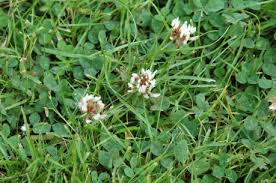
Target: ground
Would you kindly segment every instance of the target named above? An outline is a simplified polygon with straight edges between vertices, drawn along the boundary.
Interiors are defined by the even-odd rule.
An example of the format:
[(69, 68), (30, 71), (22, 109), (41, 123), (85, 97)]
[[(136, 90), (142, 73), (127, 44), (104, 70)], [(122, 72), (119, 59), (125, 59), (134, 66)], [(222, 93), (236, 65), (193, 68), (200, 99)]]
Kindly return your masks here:
[[(194, 182), (212, 183), (219, 182), (276, 182), (276, 135), (275, 112), (269, 109), (270, 100), (276, 93), (276, 0), (167, 0), (69, 0), (65, 1), (43, 0), (0, 0), (0, 176), (2, 182), (111, 182)], [(151, 91), (161, 96), (146, 98), (137, 91), (129, 92), (129, 83), (133, 73), (141, 74), (141, 69), (155, 71), (156, 86)], [(105, 106), (102, 112), (105, 116), (105, 120), (93, 120), (94, 114), (90, 114), (91, 122), (86, 124), (87, 115), (79, 109), (79, 102), (86, 94), (100, 97)], [(196, 28), (196, 40), (189, 40), (186, 45), (169, 39), (172, 32), (171, 21), (178, 17), (182, 24), (185, 20)], [(89, 111), (96, 111), (93, 106), (91, 102)]]

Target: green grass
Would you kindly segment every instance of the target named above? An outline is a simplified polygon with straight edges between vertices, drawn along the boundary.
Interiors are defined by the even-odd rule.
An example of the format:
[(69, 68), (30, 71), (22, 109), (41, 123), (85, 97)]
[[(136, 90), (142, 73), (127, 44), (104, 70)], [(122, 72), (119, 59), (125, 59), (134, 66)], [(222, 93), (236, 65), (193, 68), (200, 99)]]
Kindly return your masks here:
[[(40, 0), (30, 1), (0, 0), (0, 158), (0, 181), (5, 182), (99, 182), (201, 182), (205, 183), (224, 182), (276, 182), (276, 137), (275, 114), (268, 109), (270, 97), (276, 94), (276, 0), (243, 0), (167, 0), (92, 0), (64, 1)], [(142, 68), (156, 70), (157, 87), (153, 91), (161, 94), (160, 98), (145, 99), (140, 95), (127, 93), (129, 81), (132, 73), (139, 73)], [(105, 112), (108, 116), (107, 120), (86, 124), (83, 116), (78, 109), (78, 102), (86, 93), (101, 96), (103, 101), (107, 105)], [(180, 17), (181, 21), (191, 20), (196, 27), (198, 39), (177, 49), (170, 40), (171, 22), (175, 17)], [(25, 133), (20, 130), (23, 124), (30, 126)]]

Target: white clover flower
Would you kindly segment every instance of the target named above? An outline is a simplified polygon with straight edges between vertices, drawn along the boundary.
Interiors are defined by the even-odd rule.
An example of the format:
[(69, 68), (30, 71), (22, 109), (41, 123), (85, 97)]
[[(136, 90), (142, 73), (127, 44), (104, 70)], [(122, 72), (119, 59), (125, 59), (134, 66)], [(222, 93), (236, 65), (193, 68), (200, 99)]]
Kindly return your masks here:
[(273, 96), (271, 100), (268, 100), (272, 103), (271, 104), (269, 107), (270, 110), (275, 111), (276, 111), (276, 96), (274, 96), (274, 98)]
[(28, 124), (23, 124), (20, 128), (20, 130), (24, 133), (28, 130), (26, 129), (30, 129)]
[(102, 101), (101, 98), (102, 97), (90, 95), (86, 94), (80, 101), (79, 104), (79, 108), (81, 112), (86, 113), (86, 123), (90, 123), (94, 120), (104, 120), (106, 117), (106, 115), (102, 113), (104, 109), (105, 105)]
[(173, 20), (171, 24), (172, 26), (172, 30), (170, 35), (170, 39), (173, 41), (177, 48), (178, 48), (183, 44), (187, 44), (188, 41), (193, 41), (197, 39), (199, 37), (195, 36), (195, 37), (190, 36), (196, 32), (196, 27), (195, 27), (191, 25), (186, 21), (181, 25), (181, 22), (179, 21), (179, 17), (178, 17), (174, 19)]
[(25, 125), (22, 125), (20, 128), (20, 129), (22, 132), (26, 132), (27, 129)]
[(129, 89), (128, 91), (129, 93), (138, 92), (142, 94), (145, 98), (154, 97), (156, 97), (155, 98), (160, 96), (160, 94), (156, 93), (152, 93), (152, 89), (156, 86), (156, 80), (154, 79), (156, 72), (157, 71), (153, 72), (149, 70), (146, 70), (142, 69), (140, 75), (133, 73), (129, 83), (128, 84)]

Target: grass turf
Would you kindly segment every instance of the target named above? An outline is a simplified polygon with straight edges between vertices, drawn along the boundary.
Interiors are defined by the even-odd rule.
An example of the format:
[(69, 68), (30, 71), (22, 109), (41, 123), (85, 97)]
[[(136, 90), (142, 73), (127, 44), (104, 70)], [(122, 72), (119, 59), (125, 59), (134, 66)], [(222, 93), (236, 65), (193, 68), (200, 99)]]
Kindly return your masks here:
[[(84, 0), (52, 1), (41, 0), (29, 1), (1, 0), (0, 5), (0, 119), (1, 123), (0, 140), (0, 181), (5, 182), (172, 182), (276, 182), (276, 138), (275, 116), (268, 108), (269, 104), (268, 99), (276, 93), (276, 50), (275, 46), (276, 34), (276, 1), (230, 0), (174, 0), (163, 1), (143, 0)], [(144, 99), (141, 95), (127, 93), (129, 80), (133, 72), (138, 73), (142, 68), (156, 70), (157, 87), (153, 90), (162, 94), (159, 98)], [(86, 93), (101, 96), (106, 108), (107, 120), (86, 124), (77, 104)], [(177, 49), (169, 39), (171, 28), (170, 23), (177, 16), (183, 21), (191, 19), (197, 30), (198, 39)], [(28, 126), (26, 133), (20, 130), (22, 125)]]

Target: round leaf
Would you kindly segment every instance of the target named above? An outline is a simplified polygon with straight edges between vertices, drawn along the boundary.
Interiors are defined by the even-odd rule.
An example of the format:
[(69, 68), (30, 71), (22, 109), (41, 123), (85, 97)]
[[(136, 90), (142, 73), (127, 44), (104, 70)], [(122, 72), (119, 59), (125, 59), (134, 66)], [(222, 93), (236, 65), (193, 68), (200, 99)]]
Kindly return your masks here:
[(174, 155), (177, 160), (183, 163), (187, 160), (189, 152), (188, 147), (186, 140), (182, 140), (176, 144), (174, 148)]
[(208, 12), (216, 12), (222, 9), (224, 9), (225, 1), (223, 0), (209, 0), (205, 8)]
[(50, 132), (51, 128), (51, 125), (47, 123), (42, 122), (40, 123), (35, 123), (33, 127), (33, 132), (38, 134), (42, 134), (45, 133)]
[(124, 170), (125, 175), (129, 177), (133, 177), (134, 176), (134, 172), (133, 171), (130, 167), (126, 167)]
[(36, 124), (36, 123), (40, 122), (40, 115), (37, 113), (36, 112), (32, 113), (29, 117), (29, 120), (32, 125)]

